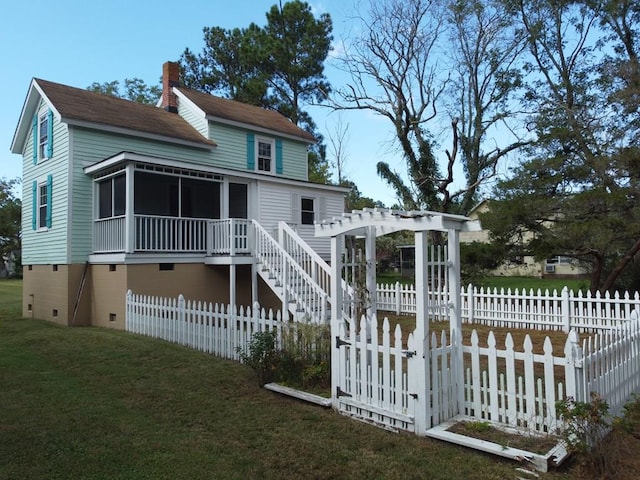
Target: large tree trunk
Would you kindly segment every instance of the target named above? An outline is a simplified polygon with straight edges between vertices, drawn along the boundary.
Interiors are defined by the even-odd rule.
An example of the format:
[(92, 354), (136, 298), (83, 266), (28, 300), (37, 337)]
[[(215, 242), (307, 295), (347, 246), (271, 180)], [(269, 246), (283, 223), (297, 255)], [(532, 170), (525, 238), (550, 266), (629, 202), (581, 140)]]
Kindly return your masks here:
[(640, 239), (638, 239), (634, 245), (630, 248), (622, 259), (618, 263), (614, 269), (610, 272), (605, 281), (601, 289), (600, 289), (602, 293), (610, 290), (617, 279), (622, 272), (627, 266), (631, 261), (636, 254), (640, 251)]

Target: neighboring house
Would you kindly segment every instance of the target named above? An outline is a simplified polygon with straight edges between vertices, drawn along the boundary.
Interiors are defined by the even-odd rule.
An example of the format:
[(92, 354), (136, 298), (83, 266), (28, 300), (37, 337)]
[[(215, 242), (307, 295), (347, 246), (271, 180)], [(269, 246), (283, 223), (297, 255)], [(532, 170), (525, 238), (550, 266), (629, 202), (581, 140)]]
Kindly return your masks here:
[(186, 89), (179, 86), (177, 63), (167, 62), (163, 67), (163, 95), (157, 107), (145, 105), (39, 79), (32, 80), (10, 150), (23, 156), (22, 262), (24, 266), (23, 315), (68, 324), (89, 324), (124, 328), (126, 290), (149, 295), (178, 296), (219, 303), (248, 305), (255, 301), (278, 308), (292, 300), (273, 286), (256, 259), (255, 246), (259, 241), (263, 252), (279, 244), (266, 234), (277, 235), (280, 221), (285, 221), (324, 259), (330, 256), (329, 239), (315, 239), (313, 222), (343, 213), (345, 188), (307, 182), (307, 150), (315, 138), (276, 112)]
[[(558, 278), (579, 277), (587, 275), (587, 271), (571, 258), (563, 256), (555, 256), (542, 261), (537, 261), (533, 256), (527, 255), (509, 259), (492, 272), (493, 275), (504, 276), (545, 277), (554, 277)], [(470, 243), (476, 241), (485, 243), (489, 243), (489, 231), (483, 228), (480, 232), (465, 232), (461, 233), (460, 238), (461, 243)], [(487, 212), (490, 208), (490, 200), (484, 200), (474, 207), (468, 215), (469, 219), (478, 220), (481, 213)]]

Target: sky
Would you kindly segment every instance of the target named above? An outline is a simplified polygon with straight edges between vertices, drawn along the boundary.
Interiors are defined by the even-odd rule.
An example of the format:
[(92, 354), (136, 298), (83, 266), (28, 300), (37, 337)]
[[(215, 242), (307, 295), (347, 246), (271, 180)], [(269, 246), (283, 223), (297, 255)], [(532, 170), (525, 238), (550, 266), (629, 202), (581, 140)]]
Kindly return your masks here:
[[(11, 144), (31, 79), (35, 77), (84, 89), (94, 82), (101, 83), (128, 78), (140, 78), (150, 85), (159, 84), (163, 63), (168, 60), (177, 61), (187, 47), (198, 54), (204, 46), (202, 29), (206, 26), (219, 26), (224, 28), (247, 27), (252, 21), (263, 26), (266, 22), (265, 14), (277, 0), (191, 0), (187, 2), (171, 2), (140, 0), (111, 0), (107, 2), (92, 2), (85, 0), (67, 0), (49, 1), (33, 0), (29, 2), (9, 2), (3, 7), (0, 34), (0, 71), (2, 80), (0, 92), (0, 178), (13, 179), (21, 176), (21, 156), (10, 153)], [(319, 130), (325, 137), (335, 130), (339, 115), (347, 127), (345, 175), (356, 183), (362, 194), (391, 206), (395, 201), (395, 194), (376, 174), (376, 163), (381, 160), (388, 162), (393, 169), (403, 170), (403, 160), (390, 146), (393, 136), (391, 123), (366, 111), (333, 113), (329, 109), (316, 107), (310, 110)], [(334, 41), (337, 45), (351, 28), (348, 18), (354, 13), (352, 0), (309, 0), (316, 17), (325, 12), (332, 16), (334, 27)], [(328, 60), (325, 73), (334, 88), (343, 86), (347, 79)]]

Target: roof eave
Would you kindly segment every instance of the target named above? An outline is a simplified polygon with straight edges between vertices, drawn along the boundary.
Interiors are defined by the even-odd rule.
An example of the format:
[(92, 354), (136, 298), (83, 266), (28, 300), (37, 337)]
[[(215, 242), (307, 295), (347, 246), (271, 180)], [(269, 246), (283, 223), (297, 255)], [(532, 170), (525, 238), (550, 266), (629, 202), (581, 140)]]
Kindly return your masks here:
[(32, 78), (21, 112), (17, 126), (12, 139), (10, 151), (16, 154), (22, 154), (24, 150), (24, 145), (31, 127), (31, 118), (35, 111), (40, 100), (43, 99), (47, 102), (56, 117), (60, 117), (59, 113), (52, 104), (42, 89), (38, 84), (36, 78)]
[(208, 150), (212, 150), (217, 147), (216, 143), (209, 140), (204, 140), (201, 142), (187, 140), (169, 136), (159, 135), (147, 132), (92, 122), (62, 117), (61, 121), (73, 126), (87, 128), (138, 137), (170, 143)]
[(206, 120), (246, 129), (271, 135), (303, 142), (311, 145), (317, 143), (316, 139), (307, 138), (301, 135), (295, 135), (276, 130), (270, 129), (252, 124), (230, 120), (228, 119), (211, 115), (206, 115)]

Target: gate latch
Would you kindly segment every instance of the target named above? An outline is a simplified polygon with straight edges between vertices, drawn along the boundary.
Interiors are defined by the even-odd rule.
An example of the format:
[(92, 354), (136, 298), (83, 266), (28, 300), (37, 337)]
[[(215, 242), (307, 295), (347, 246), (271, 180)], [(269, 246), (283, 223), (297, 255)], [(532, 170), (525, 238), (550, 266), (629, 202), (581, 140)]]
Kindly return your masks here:
[(414, 349), (414, 351), (407, 350), (403, 350), (402, 352), (407, 358), (411, 358), (417, 354), (417, 353)]
[(336, 341), (336, 348), (340, 348), (340, 347), (345, 345), (349, 346), (352, 345), (348, 342), (344, 340), (343, 340), (338, 336), (335, 337)]

